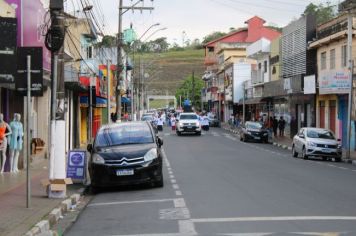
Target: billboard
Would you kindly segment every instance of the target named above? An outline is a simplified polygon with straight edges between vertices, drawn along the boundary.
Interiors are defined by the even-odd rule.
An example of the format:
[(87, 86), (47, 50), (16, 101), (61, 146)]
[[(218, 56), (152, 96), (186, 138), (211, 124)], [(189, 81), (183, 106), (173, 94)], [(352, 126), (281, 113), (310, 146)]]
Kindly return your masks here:
[[(50, 51), (46, 48), (44, 43), (45, 37), (45, 32), (46, 26), (49, 21), (49, 13), (47, 12), (49, 1), (47, 0), (33, 0), (29, 1), (17, 0), (4, 0), (16, 10), (16, 15), (18, 27), (17, 32), (17, 46), (32, 47), (43, 47), (43, 69), (49, 71), (51, 70), (51, 55)], [(21, 14), (21, 8), (23, 11)], [(21, 3), (23, 4), (21, 7)]]
[(14, 77), (16, 73), (16, 56), (17, 40), (16, 42), (17, 36), (17, 20), (14, 18), (6, 18), (0, 17), (0, 30), (1, 34), (0, 41), (0, 83), (14, 83)]
[(351, 85), (351, 81), (349, 75), (348, 70), (345, 69), (345, 70), (321, 72), (319, 75), (319, 94), (346, 94), (350, 92)]
[(249, 80), (251, 80), (252, 66), (251, 64), (245, 63), (234, 63), (233, 68), (233, 103), (239, 103), (239, 101), (243, 98), (244, 90), (244, 81)]

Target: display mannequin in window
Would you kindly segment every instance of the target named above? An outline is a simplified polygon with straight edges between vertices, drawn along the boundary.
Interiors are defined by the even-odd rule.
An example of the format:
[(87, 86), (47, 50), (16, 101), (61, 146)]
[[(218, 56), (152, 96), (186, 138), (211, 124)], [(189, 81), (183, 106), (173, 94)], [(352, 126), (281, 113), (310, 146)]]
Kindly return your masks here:
[(15, 173), (18, 172), (18, 162), (19, 154), (23, 147), (23, 134), (24, 136), (23, 130), (23, 126), (21, 122), (20, 123), (21, 117), (21, 115), (17, 113), (14, 114), (14, 119), (10, 124), (10, 125), (12, 132), (10, 142), (10, 159), (11, 167), (10, 171)]
[(4, 121), (4, 117), (2, 113), (0, 113), (0, 150), (2, 153), (0, 157), (1, 168), (0, 173), (3, 173), (6, 161), (6, 154), (8, 141), (7, 138), (8, 135), (11, 135), (12, 131), (10, 126)]

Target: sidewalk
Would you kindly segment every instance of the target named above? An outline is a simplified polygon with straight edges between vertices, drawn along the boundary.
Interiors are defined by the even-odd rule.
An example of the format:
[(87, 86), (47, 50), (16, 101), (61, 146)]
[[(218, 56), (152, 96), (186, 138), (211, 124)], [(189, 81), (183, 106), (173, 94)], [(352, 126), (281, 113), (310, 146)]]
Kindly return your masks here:
[[(288, 137), (273, 137), (272, 140), (272, 144), (276, 146), (280, 147), (284, 149), (292, 150), (292, 139)], [(346, 150), (343, 150), (343, 160), (348, 163), (355, 164), (356, 162), (356, 151), (351, 151), (350, 158), (351, 159), (346, 159), (345, 153), (346, 155)], [(237, 130), (236, 128), (232, 128), (229, 124), (225, 123), (222, 123), (221, 126), (224, 129), (234, 133), (237, 134)]]
[[(64, 199), (48, 199), (44, 189), (39, 181), (48, 178), (48, 161), (42, 157), (38, 158), (30, 165), (31, 181), (31, 204), (29, 209), (26, 208), (26, 171), (22, 170), (18, 174), (6, 173), (0, 174), (0, 236), (10, 235), (11, 236), (18, 236), (23, 235), (33, 226), (49, 213), (50, 211), (61, 203)], [(68, 186), (67, 194), (68, 196), (77, 191), (83, 185), (76, 185), (72, 186)]]

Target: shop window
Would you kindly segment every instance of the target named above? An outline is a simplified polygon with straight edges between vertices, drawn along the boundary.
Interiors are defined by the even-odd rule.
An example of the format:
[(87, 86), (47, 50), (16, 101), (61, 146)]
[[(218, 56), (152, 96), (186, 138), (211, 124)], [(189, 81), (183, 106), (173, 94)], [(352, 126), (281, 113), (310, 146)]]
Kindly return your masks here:
[(272, 74), (276, 74), (276, 66), (273, 66), (272, 70)]

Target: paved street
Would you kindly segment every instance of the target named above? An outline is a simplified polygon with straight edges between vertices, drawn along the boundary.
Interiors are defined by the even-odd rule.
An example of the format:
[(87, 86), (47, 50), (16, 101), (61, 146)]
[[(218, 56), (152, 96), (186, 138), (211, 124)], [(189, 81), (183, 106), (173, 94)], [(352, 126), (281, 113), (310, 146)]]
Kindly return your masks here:
[(356, 235), (356, 191), (354, 183), (356, 178), (356, 167), (345, 163), (325, 162), (318, 160), (305, 160), (292, 158), (290, 152), (268, 144), (242, 143), (237, 137), (218, 128), (212, 129), (201, 136), (177, 136), (166, 129), (161, 135), (164, 139), (165, 159), (164, 170), (165, 184), (164, 188), (146, 188), (124, 189), (103, 192), (96, 195), (67, 234), (68, 235), (262, 235)]

